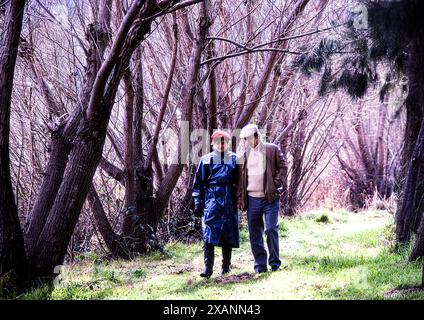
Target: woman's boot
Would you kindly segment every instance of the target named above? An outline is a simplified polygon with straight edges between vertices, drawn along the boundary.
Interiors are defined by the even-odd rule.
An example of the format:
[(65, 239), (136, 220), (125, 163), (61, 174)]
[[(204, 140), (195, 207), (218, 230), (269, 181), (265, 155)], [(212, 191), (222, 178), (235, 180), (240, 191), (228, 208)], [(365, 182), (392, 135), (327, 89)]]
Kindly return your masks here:
[(228, 246), (223, 246), (222, 249), (222, 257), (223, 255), (222, 264), (222, 269), (221, 274), (223, 275), (229, 273), (231, 270), (231, 262), (232, 248)]
[(206, 278), (210, 278), (213, 272), (214, 258), (214, 246), (208, 243), (204, 243), (203, 247), (204, 257), (204, 261), (205, 267), (204, 271), (200, 274), (200, 276)]

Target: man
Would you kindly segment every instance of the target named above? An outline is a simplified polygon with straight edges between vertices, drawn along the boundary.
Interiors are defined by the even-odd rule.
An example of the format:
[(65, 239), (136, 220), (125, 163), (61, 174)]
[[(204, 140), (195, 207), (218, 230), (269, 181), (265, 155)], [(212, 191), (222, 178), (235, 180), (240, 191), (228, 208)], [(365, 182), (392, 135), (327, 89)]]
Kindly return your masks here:
[(203, 246), (205, 270), (199, 276), (208, 278), (213, 274), (214, 256), (214, 246), (222, 246), (222, 269), (221, 274), (225, 274), (230, 273), (232, 248), (239, 248), (239, 224), (236, 197), (238, 174), (238, 159), (236, 154), (228, 150), (230, 145), (231, 139), (230, 135), (225, 131), (219, 130), (213, 133), (211, 137), (214, 151), (205, 155), (201, 158), (196, 172), (192, 190), (192, 196), (194, 200), (196, 214), (203, 214), (202, 219)]
[(241, 129), (240, 136), (244, 141), (246, 150), (240, 160), (241, 169), (239, 174), (238, 197), (238, 208), (244, 211), (247, 209), (247, 215), (251, 248), (254, 258), (254, 268), (255, 272), (260, 273), (267, 271), (267, 253), (264, 247), (263, 235), (264, 231), (264, 218), (265, 220), (265, 231), (267, 244), (269, 255), (268, 263), (273, 271), (279, 270), (281, 263), (279, 256), (278, 218), (279, 206), (279, 199), (283, 184), (283, 175), (284, 157), (281, 151), (277, 145), (263, 142), (261, 135), (257, 126), (252, 123)]

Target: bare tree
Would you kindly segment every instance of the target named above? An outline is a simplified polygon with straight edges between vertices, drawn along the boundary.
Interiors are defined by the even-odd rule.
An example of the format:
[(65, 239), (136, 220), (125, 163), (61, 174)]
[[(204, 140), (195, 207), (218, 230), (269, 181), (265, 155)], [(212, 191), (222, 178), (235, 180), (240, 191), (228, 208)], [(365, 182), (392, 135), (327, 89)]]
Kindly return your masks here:
[(6, 290), (10, 290), (10, 287), (17, 286), (18, 289), (22, 287), (26, 278), (26, 270), (27, 262), (25, 254), (23, 236), (20, 225), (12, 184), (10, 172), (10, 157), (9, 144), (11, 101), (16, 60), (17, 56), (25, 5), (25, 1), (8, 1), (6, 5), (4, 27), (4, 34), (1, 39), (0, 44), (0, 158), (0, 180), (2, 183), (0, 194), (0, 277), (10, 276), (10, 281), (8, 285), (0, 287), (0, 291)]

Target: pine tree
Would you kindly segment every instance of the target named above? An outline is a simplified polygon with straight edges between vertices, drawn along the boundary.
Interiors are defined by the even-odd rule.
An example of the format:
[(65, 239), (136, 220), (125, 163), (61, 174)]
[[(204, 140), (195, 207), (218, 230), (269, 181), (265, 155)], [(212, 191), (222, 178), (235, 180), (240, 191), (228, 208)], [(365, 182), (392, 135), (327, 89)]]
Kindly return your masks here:
[[(412, 233), (417, 231), (423, 211), (424, 179), (423, 153), (424, 144), (419, 142), (424, 138), (423, 121), (424, 91), (422, 85), (424, 81), (424, 19), (424, 2), (419, 0), (384, 0), (376, 1), (366, 0), (359, 3), (366, 9), (361, 13), (366, 15), (365, 28), (356, 24), (360, 18), (357, 13), (351, 13), (345, 23), (345, 29), (336, 37), (323, 39), (310, 50), (295, 61), (295, 66), (308, 75), (315, 73), (321, 73), (320, 94), (324, 95), (335, 90), (343, 89), (354, 98), (359, 98), (365, 95), (368, 89), (376, 86), (380, 78), (384, 78), (384, 85), (380, 87), (380, 99), (383, 100), (386, 94), (398, 86), (407, 94), (404, 104), (406, 111), (406, 122), (402, 160), (401, 177), (407, 177), (405, 182), (399, 181), (402, 188), (401, 199), (396, 215), (396, 232), (398, 243), (403, 244), (409, 242)], [(388, 72), (382, 75), (376, 69), (382, 64)], [(421, 237), (424, 243), (424, 225), (418, 233), (418, 241)], [(414, 258), (424, 254), (422, 249)], [(405, 77), (409, 82), (399, 80)]]

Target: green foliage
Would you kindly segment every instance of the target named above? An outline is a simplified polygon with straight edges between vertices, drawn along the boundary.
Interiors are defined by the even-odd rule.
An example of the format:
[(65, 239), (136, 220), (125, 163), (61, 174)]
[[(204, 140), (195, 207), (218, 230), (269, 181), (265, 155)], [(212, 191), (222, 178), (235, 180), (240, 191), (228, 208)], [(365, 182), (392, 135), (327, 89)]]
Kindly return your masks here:
[(12, 272), (8, 272), (0, 277), (0, 300), (1, 298), (5, 298), (7, 299), (16, 295), (16, 292), (20, 292), (19, 291), (16, 286), (16, 278), (14, 273)]
[(95, 266), (93, 270), (93, 274), (95, 278), (112, 282), (113, 283), (121, 283), (122, 281), (119, 277), (119, 272), (118, 274), (115, 270), (111, 270), (104, 268), (96, 266)]
[(41, 285), (43, 286), (34, 289), (30, 289), (27, 293), (22, 294), (16, 297), (16, 299), (21, 300), (47, 300), (51, 299), (51, 294), (52, 290), (51, 286), (47, 285)]
[(132, 273), (135, 278), (142, 278), (146, 276), (146, 271), (144, 269), (140, 268), (136, 270)]
[(288, 231), (289, 231), (287, 223), (285, 220), (281, 220), (283, 221), (280, 221), (279, 226), (279, 236), (283, 238), (286, 238), (288, 235)]
[(83, 283), (74, 282), (70, 282), (67, 286), (63, 288), (57, 289), (53, 292), (52, 299), (75, 300), (82, 300), (103, 299), (107, 297), (112, 291), (112, 286), (104, 283), (100, 280), (95, 281), (91, 281)]
[(395, 224), (389, 224), (382, 230), (381, 235), (381, 240), (384, 246), (391, 252), (396, 252), (396, 246), (397, 248), (396, 241)]
[(92, 251), (90, 252), (85, 252), (81, 254), (76, 257), (75, 261), (80, 262), (86, 262), (93, 263), (97, 265), (107, 265), (111, 259), (110, 255), (104, 253), (100, 253), (96, 251)]
[[(359, 28), (354, 24), (359, 15), (352, 12), (344, 23), (344, 28), (339, 31), (337, 35), (320, 39), (312, 48), (303, 48), (305, 53), (299, 56), (294, 62), (294, 67), (300, 70), (305, 74), (309, 76), (315, 73), (321, 73), (320, 94), (322, 95), (338, 89), (344, 89), (351, 97), (358, 98), (364, 96), (370, 86), (376, 84), (379, 79), (377, 72), (377, 65), (381, 63), (388, 64), (390, 70), (384, 77), (385, 82), (380, 89), (380, 97), (381, 101), (389, 90), (400, 82), (401, 89), (405, 92), (408, 88), (404, 81), (399, 81), (403, 75), (407, 75), (409, 70), (413, 70), (416, 63), (416, 59), (424, 53), (424, 47), (421, 43), (421, 38), (424, 31), (424, 21), (422, 17), (424, 10), (424, 2), (420, 0), (384, 0), (378, 1), (365, 0), (361, 1), (366, 8), (367, 28)], [(343, 21), (337, 21), (333, 24), (343, 24)], [(332, 73), (340, 68), (342, 72)]]
[(249, 234), (247, 229), (246, 228), (242, 228), (244, 229), (241, 229), (239, 234), (240, 242), (243, 243), (248, 242), (249, 240)]
[[(339, 40), (333, 39), (324, 38), (309, 50), (308, 54), (302, 54), (294, 61), (294, 65), (300, 68), (305, 75), (311, 75), (315, 72), (321, 71), (323, 67), (325, 67), (326, 60), (330, 58), (339, 48), (341, 46), (341, 42)], [(301, 48), (305, 50), (308, 48)]]
[(331, 221), (329, 217), (326, 213), (322, 213), (322, 214), (318, 216), (315, 220), (316, 222), (321, 223), (330, 223)]

